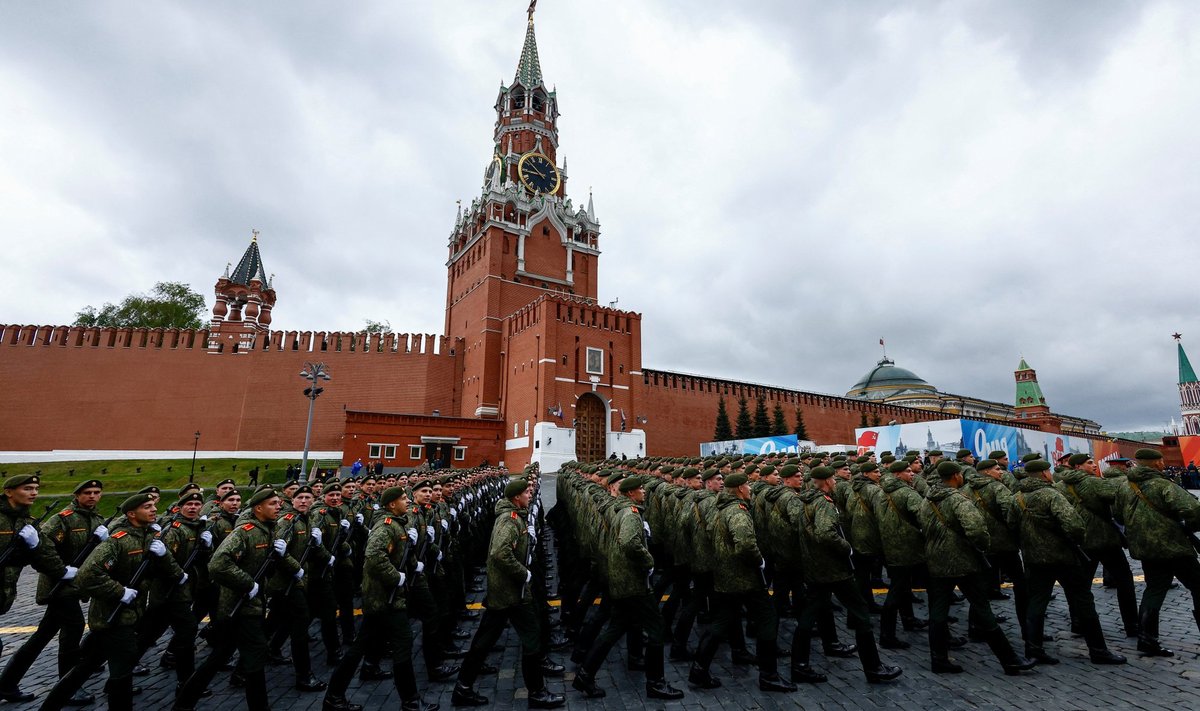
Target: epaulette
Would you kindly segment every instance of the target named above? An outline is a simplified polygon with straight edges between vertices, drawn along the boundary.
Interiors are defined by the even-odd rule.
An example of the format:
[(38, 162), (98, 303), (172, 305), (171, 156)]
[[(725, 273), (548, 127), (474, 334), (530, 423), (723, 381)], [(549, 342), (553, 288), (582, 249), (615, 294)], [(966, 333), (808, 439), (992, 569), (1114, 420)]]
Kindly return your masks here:
[(181, 527), (181, 523), (180, 521), (176, 521), (172, 523), (172, 528), (177, 528)]
[(129, 533), (124, 530), (112, 534), (111, 538), (119, 539), (127, 535)]
[(326, 514), (326, 513), (328, 509), (326, 508), (322, 508), (319, 510), (319, 514), (323, 515)]
[(242, 529), (247, 531), (251, 530), (255, 528), (255, 525), (252, 523), (247, 523), (242, 526)]
[(633, 513), (639, 513), (639, 511), (637, 507), (635, 506), (631, 506), (631, 509)]
[(384, 519), (384, 523), (385, 525), (389, 525), (392, 523), (393, 519), (389, 516)]
[(74, 512), (70, 509), (66, 508), (57, 515), (65, 517), (70, 515)]
[(743, 504), (739, 504), (739, 506), (743, 511), (747, 510), (747, 507)]
[(512, 519), (516, 519), (519, 517), (518, 516), (517, 512), (513, 511), (512, 513), (511, 511), (511, 517)]
[(287, 513), (289, 514), (285, 514), (284, 519), (285, 520), (292, 520), (296, 514), (292, 513)]

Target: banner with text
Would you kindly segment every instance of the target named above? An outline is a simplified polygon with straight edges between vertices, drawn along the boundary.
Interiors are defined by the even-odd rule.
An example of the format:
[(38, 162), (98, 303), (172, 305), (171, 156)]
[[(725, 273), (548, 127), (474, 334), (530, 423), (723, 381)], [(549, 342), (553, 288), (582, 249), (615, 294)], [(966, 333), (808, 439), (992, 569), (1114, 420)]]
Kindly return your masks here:
[(809, 441), (799, 441), (797, 435), (776, 436), (703, 443), (700, 446), (700, 456), (705, 457), (724, 454), (767, 454), (775, 452), (786, 452), (795, 453), (808, 450), (814, 444)]

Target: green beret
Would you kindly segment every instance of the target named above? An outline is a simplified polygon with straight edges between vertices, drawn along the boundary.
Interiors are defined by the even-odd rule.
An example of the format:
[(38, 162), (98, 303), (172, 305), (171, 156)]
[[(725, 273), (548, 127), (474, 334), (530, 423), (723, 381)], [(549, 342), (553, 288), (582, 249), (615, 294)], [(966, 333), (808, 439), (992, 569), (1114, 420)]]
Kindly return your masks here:
[(1007, 452), (1002, 450), (996, 450), (991, 452), (988, 456), (989, 459), (997, 460), (1008, 457)]
[[(763, 465), (759, 470), (760, 476), (765, 477), (775, 473), (776, 467), (773, 465), (767, 464), (769, 465)], [(795, 469), (794, 465), (786, 465), (789, 466), (793, 466)], [(779, 475), (782, 476), (782, 473)]]
[(626, 477), (626, 473), (622, 471), (615, 471), (606, 478), (606, 484), (610, 486), (619, 482)]
[(748, 478), (745, 474), (739, 473), (732, 473), (724, 479), (724, 488), (736, 488), (748, 482)]
[(916, 451), (908, 451), (904, 456), (904, 460), (912, 461), (917, 459), (920, 457)]
[(1068, 462), (1071, 466), (1078, 466), (1091, 459), (1090, 455), (1083, 453), (1075, 453), (1069, 457)]
[(270, 499), (279, 496), (272, 487), (255, 492), (251, 497), (247, 505), (248, 507), (252, 508)]
[(936, 471), (943, 480), (953, 478), (953, 476), (962, 472), (962, 467), (952, 461), (943, 461), (938, 464)]
[(715, 468), (711, 468), (704, 470), (701, 475), (702, 480), (706, 482), (716, 476), (720, 474), (719, 470)]
[(937, 449), (933, 449), (928, 452), (928, 456), (943, 456), (943, 452), (941, 450)]
[(699, 471), (693, 467), (684, 467), (679, 475), (680, 478), (685, 479), (690, 479), (699, 476)]
[(1024, 463), (1030, 462), (1041, 458), (1041, 453), (1031, 452), (1022, 456), (1020, 460), (1023, 464)]
[(148, 493), (138, 493), (128, 498), (121, 504), (120, 511), (123, 513), (128, 513), (153, 500), (153, 497)]
[(385, 506), (398, 499), (406, 496), (406, 490), (402, 487), (394, 486), (385, 489), (380, 498), (380, 502), (381, 506)]
[(855, 464), (859, 464), (860, 465), (865, 463), (869, 461), (869, 457), (865, 456), (859, 456), (854, 460)]
[(512, 499), (526, 491), (529, 487), (528, 481), (522, 478), (516, 478), (510, 480), (503, 490), (503, 496), (507, 499)]
[(810, 478), (817, 480), (821, 480), (830, 478), (834, 475), (834, 471), (831, 467), (819, 466), (812, 469), (810, 473)]
[(789, 478), (795, 476), (801, 475), (802, 471), (799, 466), (792, 464), (785, 464), (779, 471), (781, 478)]
[(674, 467), (670, 466), (663, 466), (659, 469), (659, 465), (656, 464), (651, 467), (650, 471), (657, 469), (664, 475), (675, 476), (674, 471)]
[(983, 471), (991, 469), (999, 466), (999, 463), (993, 459), (990, 458), (979, 461), (976, 466), (977, 471)]
[(644, 478), (639, 475), (627, 477), (620, 481), (618, 488), (620, 493), (627, 493), (643, 487), (645, 482)]
[(202, 487), (194, 482), (190, 482), (183, 485), (178, 491), (178, 496), (181, 501), (185, 494), (189, 491), (195, 490), (198, 491), (202, 491)]
[[(218, 498), (218, 501), (223, 502), (228, 499), (234, 496), (241, 496), (240, 490), (236, 488), (230, 490), (223, 495)], [(309, 489), (310, 494), (312, 489)], [(308, 488), (307, 486), (302, 488)]]
[(880, 457), (880, 462), (884, 464), (889, 464), (895, 461), (896, 457), (891, 454), (885, 454)]
[(411, 489), (415, 492), (421, 489), (428, 488), (432, 489), (433, 485), (431, 480), (427, 478), (416, 481), (416, 482), (411, 485)]
[[(103, 488), (102, 482), (97, 479), (92, 479), (80, 483), (73, 491), (73, 494), (78, 495), (84, 490), (90, 488)], [(6, 484), (5, 488), (11, 488)]]
[(157, 495), (161, 493), (159, 487), (151, 485), (144, 487), (137, 492), (139, 494), (153, 494)]
[(799, 459), (804, 460), (811, 459), (814, 455), (810, 452), (806, 452), (800, 455)]
[(331, 482), (333, 483), (326, 484), (323, 488), (323, 494), (327, 494), (336, 492), (340, 493), (342, 489), (341, 483), (337, 482)]
[(830, 465), (835, 471), (839, 469), (850, 468), (850, 463), (843, 459), (838, 459), (831, 462)]
[(969, 449), (963, 448), (958, 450), (955, 456), (955, 459), (961, 459), (968, 456), (972, 456), (973, 452)]
[(754, 472), (759, 470), (759, 465), (753, 463), (746, 466), (744, 472), (748, 475)]
[(203, 502), (205, 497), (198, 491), (197, 491), (187, 493), (180, 497), (175, 505), (179, 507), (188, 502), (193, 501)]
[(298, 488), (290, 494), (294, 498), (302, 494), (306, 494), (313, 495), (313, 491), (311, 487), (307, 485), (298, 486)]
[(877, 464), (873, 462), (867, 462), (859, 466), (859, 472), (864, 474), (874, 472), (880, 470)]
[(1134, 455), (1135, 459), (1144, 461), (1149, 460), (1155, 460), (1162, 459), (1163, 457), (1162, 453), (1156, 449), (1148, 448), (1137, 449)]
[(897, 473), (902, 472), (909, 469), (910, 465), (907, 461), (902, 460), (893, 462), (889, 466), (889, 471), (893, 473)]
[(1039, 459), (1030, 462), (1024, 467), (1025, 473), (1037, 473), (1049, 470), (1052, 467), (1049, 461)]

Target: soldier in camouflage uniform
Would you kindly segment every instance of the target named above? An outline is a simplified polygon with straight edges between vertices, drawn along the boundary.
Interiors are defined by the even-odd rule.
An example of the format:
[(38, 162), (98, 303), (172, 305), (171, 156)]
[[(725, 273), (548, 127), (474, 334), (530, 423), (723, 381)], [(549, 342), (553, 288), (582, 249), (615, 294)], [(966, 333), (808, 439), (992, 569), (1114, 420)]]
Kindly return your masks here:
[(528, 507), (533, 495), (527, 480), (514, 479), (504, 488), (503, 499), (497, 503), (487, 562), (488, 580), (488, 594), (485, 611), (463, 664), (452, 697), (452, 704), (456, 706), (480, 706), (489, 704), (488, 698), (477, 693), (473, 687), (488, 652), (511, 621), (519, 636), (522, 649), (522, 671), (530, 708), (556, 708), (565, 704), (565, 696), (546, 690), (541, 667), (542, 657), (539, 647), (538, 618), (528, 591), (533, 573), (528, 569), (530, 540), (536, 536), (529, 531), (527, 519)]
[(768, 595), (764, 571), (766, 563), (757, 544), (753, 521), (747, 506), (750, 499), (750, 486), (745, 474), (734, 473), (724, 479), (724, 489), (718, 496), (716, 502), (717, 512), (711, 527), (715, 568), (714, 585), (714, 622), (702, 638), (693, 664), (689, 672), (689, 682), (707, 690), (720, 686), (720, 682), (711, 675), (710, 666), (720, 643), (730, 640), (732, 628), (741, 628), (741, 610), (744, 604), (754, 625), (760, 689), (766, 691), (794, 691), (796, 686), (778, 676), (776, 643), (778, 631), (778, 619)]
[(880, 496), (875, 503), (879, 534), (890, 581), (888, 592), (881, 614), (879, 644), (886, 649), (905, 649), (911, 645), (896, 636), (897, 617), (903, 614), (905, 631), (925, 627), (925, 622), (916, 620), (912, 605), (913, 571), (924, 563), (924, 541), (919, 519), (922, 500), (913, 487), (914, 474), (908, 461), (900, 460), (889, 464), (889, 473), (881, 478)]
[(230, 492), (236, 490), (236, 484), (234, 480), (228, 478), (219, 482), (216, 487), (213, 494), (204, 504), (201, 510), (200, 515), (211, 519), (219, 509), (219, 505), (224, 496)]
[[(47, 608), (36, 630), (14, 654), (0, 676), (0, 697), (12, 701), (24, 696), (19, 689), (21, 680), (50, 640), (58, 634), (58, 671), (60, 677), (66, 675), (78, 660), (79, 644), (85, 629), (80, 592), (75, 581), (54, 580), (48, 573), (39, 573), (36, 602)], [(81, 482), (75, 489), (73, 502), (56, 515), (49, 518), (42, 524), (40, 532), (54, 547), (60, 561), (67, 562), (82, 561), (91, 550), (109, 536), (109, 531), (96, 509), (102, 494), (102, 484), (98, 479)], [(67, 703), (73, 705), (85, 705), (95, 702), (95, 696), (79, 688)]]
[(1125, 527), (1131, 555), (1141, 561), (1147, 584), (1141, 602), (1138, 650), (1149, 656), (1171, 656), (1172, 652), (1159, 643), (1159, 612), (1173, 579), (1177, 577), (1192, 595), (1195, 621), (1200, 629), (1200, 564), (1197, 560), (1197, 543), (1194, 531), (1200, 530), (1200, 501), (1162, 475), (1163, 461), (1161, 451), (1145, 448), (1134, 453), (1138, 465), (1128, 473), (1126, 483), (1117, 491), (1116, 510)]
[(882, 491), (878, 485), (880, 477), (879, 466), (869, 461), (859, 465), (859, 471), (851, 477), (851, 492), (847, 498), (846, 513), (850, 523), (848, 530), (850, 542), (854, 552), (855, 580), (870, 612), (878, 612), (882, 609), (873, 598), (872, 573), (883, 553), (878, 522), (875, 513), (883, 499)]
[(989, 535), (989, 542), (986, 550), (988, 562), (992, 570), (988, 575), (989, 583), (992, 587), (991, 599), (1007, 599), (1007, 595), (997, 595), (1001, 577), (1006, 576), (1012, 581), (1015, 607), (1023, 640), (1028, 636), (1025, 627), (1028, 605), (1028, 586), (1023, 564), (1019, 554), (1019, 535), (1014, 526), (1016, 505), (1012, 492), (1005, 483), (1004, 472), (997, 460), (985, 459), (978, 463), (975, 477), (968, 481), (962, 489), (972, 501), (983, 516)]
[[(241, 505), (241, 496), (239, 491), (235, 488), (228, 491), (219, 498), (214, 514), (210, 516), (208, 529), (212, 534), (213, 539), (212, 548), (216, 549), (232, 531), (236, 524)], [(208, 616), (210, 623), (205, 628), (199, 631), (198, 636), (207, 639), (211, 631), (211, 619), (215, 619), (219, 592), (219, 588), (207, 574), (207, 569), (206, 574), (200, 579), (194, 592), (195, 601), (193, 607), (193, 613), (198, 623)]]
[(408, 516), (410, 525), (417, 533), (414, 552), (415, 574), (408, 591), (408, 608), (422, 619), (422, 652), (430, 680), (441, 682), (450, 681), (459, 671), (459, 666), (445, 660), (444, 646), (447, 640), (442, 630), (447, 629), (448, 609), (441, 591), (443, 587), (438, 570), (443, 556), (439, 543), (444, 532), (433, 504), (434, 481), (427, 477), (412, 483), (413, 498)]
[(1028, 613), (1026, 655), (1040, 664), (1054, 664), (1059, 661), (1045, 652), (1043, 638), (1046, 610), (1056, 581), (1060, 583), (1067, 600), (1072, 619), (1076, 620), (1086, 640), (1092, 662), (1098, 664), (1124, 664), (1125, 657), (1109, 651), (1095, 610), (1090, 578), (1084, 567), (1086, 559), (1079, 546), (1084, 541), (1085, 527), (1074, 507), (1053, 485), (1049, 461), (1035, 460), (1025, 466), (1026, 477), (1019, 482), (1016, 497), (1022, 550), (1029, 578), (1030, 596)]

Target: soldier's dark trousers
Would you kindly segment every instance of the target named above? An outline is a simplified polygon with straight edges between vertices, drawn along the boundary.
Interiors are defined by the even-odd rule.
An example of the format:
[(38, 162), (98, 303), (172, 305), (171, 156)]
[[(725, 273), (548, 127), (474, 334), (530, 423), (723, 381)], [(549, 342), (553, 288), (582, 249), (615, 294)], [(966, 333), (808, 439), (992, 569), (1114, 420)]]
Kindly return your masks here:
[(84, 630), (84, 619), (80, 603), (77, 599), (54, 598), (50, 600), (35, 632), (14, 654), (0, 676), (0, 691), (13, 691), (18, 688), (25, 674), (50, 641), (58, 634), (58, 672), (60, 677), (66, 675), (78, 661), (79, 644)]
[(872, 584), (872, 576), (877, 564), (878, 556), (871, 554), (864, 554), (855, 552), (853, 556), (855, 580), (861, 596), (869, 609), (877, 609), (878, 605), (875, 600)]
[(485, 608), (459, 674), (458, 683), (468, 687), (473, 687), (488, 654), (510, 622), (518, 634), (522, 651), (522, 673), (525, 686), (530, 692), (542, 690), (545, 686), (538, 646), (539, 631), (536, 611), (529, 600), (518, 605), (500, 610)]
[(223, 620), (217, 623), (210, 641), (212, 652), (183, 685), (176, 695), (176, 706), (192, 708), (224, 664), (229, 660), (235, 650), (239, 653), (239, 671), (244, 676), (247, 708), (257, 711), (269, 711), (270, 707), (267, 695), (265, 669), (268, 653), (268, 644), (265, 632), (265, 621), (261, 615), (239, 615), (238, 620)]
[(364, 615), (364, 622), (352, 645), (334, 671), (330, 679), (327, 695), (331, 697), (344, 697), (356, 671), (368, 650), (382, 650), (390, 643), (392, 654), (394, 683), (402, 701), (409, 701), (419, 696), (412, 660), (412, 630), (407, 613), (402, 609)]
[[(336, 616), (336, 607), (331, 580), (325, 575), (318, 573), (313, 575), (307, 586), (308, 608), (311, 613), (319, 619), (321, 638), (327, 653), (331, 654), (340, 648)], [(345, 644), (351, 644), (353, 637), (345, 639)]]
[(697, 664), (707, 672), (721, 642), (735, 643), (734, 633), (741, 629), (741, 612), (744, 605), (752, 622), (756, 644), (756, 652), (760, 675), (773, 675), (777, 674), (777, 653), (776, 640), (778, 632), (778, 619), (768, 593), (764, 588), (748, 592), (735, 594), (725, 593), (714, 593), (714, 621), (710, 628), (701, 638), (696, 660)]
[(1104, 564), (1104, 579), (1116, 587), (1119, 609), (1127, 636), (1139, 633), (1139, 616), (1138, 605), (1132, 572), (1123, 548), (1116, 547), (1088, 552), (1092, 560), (1086, 565), (1087, 577), (1094, 578), (1099, 564)]
[(444, 607), (438, 604), (433, 591), (434, 582), (426, 569), (426, 574), (420, 575), (408, 589), (408, 610), (422, 621), (422, 651), (427, 670), (431, 671), (441, 665), (444, 657), (444, 647), (449, 640), (448, 636), (442, 636), (440, 631), (444, 623)]
[(883, 606), (880, 623), (880, 639), (887, 639), (894, 638), (896, 634), (896, 624), (898, 616), (909, 618), (914, 617), (912, 602), (912, 586), (913, 566), (888, 565), (889, 587)]
[(137, 636), (134, 627), (126, 625), (90, 633), (80, 645), (78, 661), (67, 675), (60, 678), (39, 707), (39, 711), (60, 711), (73, 694), (107, 661), (109, 678), (105, 686), (108, 697), (108, 708), (112, 711), (133, 711), (133, 669), (137, 662)]
[[(807, 583), (803, 607), (798, 616), (792, 644), (792, 665), (808, 665), (811, 653), (811, 636), (814, 623), (821, 625), (821, 619), (833, 620), (829, 597), (834, 595), (847, 612), (848, 624), (855, 633), (858, 654), (864, 671), (873, 671), (881, 665), (875, 638), (871, 626), (870, 614), (858, 588), (857, 582), (852, 578), (830, 583)], [(821, 637), (827, 640), (824, 630)]]
[(175, 668), (178, 683), (184, 683), (195, 670), (195, 641), (197, 630), (197, 623), (192, 613), (190, 601), (173, 599), (159, 600), (149, 606), (137, 627), (138, 658), (144, 657), (145, 652), (156, 644), (169, 626), (174, 631), (169, 650), (175, 655)]
[(1015, 551), (997, 553), (987, 558), (999, 577), (1007, 576), (1012, 584), (1014, 606), (1023, 639), (1027, 638), (1026, 622), (1028, 614), (1029, 591), (1027, 575), (1019, 553)]
[(1157, 644), (1159, 632), (1159, 614), (1172, 581), (1175, 577), (1192, 593), (1194, 612), (1199, 629), (1200, 627), (1200, 564), (1195, 557), (1161, 560), (1142, 560), (1142, 566), (1145, 576), (1146, 586), (1141, 599), (1139, 640), (1144, 643)]
[(664, 657), (665, 627), (653, 592), (634, 597), (611, 600), (612, 613), (607, 625), (592, 645), (583, 664), (583, 669), (593, 676), (603, 663), (613, 646), (624, 636), (633, 631), (645, 634), (646, 642), (645, 655), (646, 679), (652, 681), (664, 679)]
[(312, 618), (308, 610), (306, 590), (296, 584), (285, 598), (282, 591), (270, 599), (267, 628), (270, 632), (270, 651), (279, 651), (285, 640), (290, 638), (290, 649), (297, 680), (306, 680), (312, 672), (308, 627)]
[(1071, 619), (1077, 622), (1081, 627), (1090, 649), (1105, 649), (1106, 645), (1100, 627), (1091, 590), (1091, 576), (1081, 565), (1053, 566), (1029, 565), (1027, 569), (1030, 591), (1027, 625), (1028, 631), (1027, 646), (1032, 651), (1043, 650), (1045, 617), (1055, 582), (1060, 582), (1067, 601)]
[(931, 576), (928, 581), (929, 617), (928, 635), (931, 657), (935, 661), (948, 660), (950, 635), (949, 628), (949, 614), (956, 585), (962, 591), (969, 604), (970, 625), (980, 633), (987, 635), (999, 628), (989, 603), (990, 571), (984, 570), (962, 577), (948, 578)]
[(677, 566), (673, 565), (663, 573), (655, 589), (656, 600), (661, 600), (668, 587), (670, 591), (668, 599), (662, 606), (661, 614), (666, 629), (671, 627), (677, 614), (690, 595), (691, 578), (689, 569), (685, 566)]
[(350, 644), (355, 636), (354, 603), (354, 593), (355, 585), (352, 565), (348, 560), (345, 564), (339, 561), (334, 570), (333, 581), (333, 592), (337, 607), (337, 617), (344, 644)]

